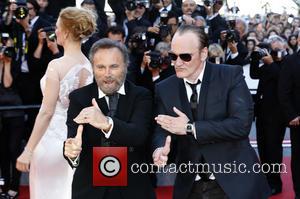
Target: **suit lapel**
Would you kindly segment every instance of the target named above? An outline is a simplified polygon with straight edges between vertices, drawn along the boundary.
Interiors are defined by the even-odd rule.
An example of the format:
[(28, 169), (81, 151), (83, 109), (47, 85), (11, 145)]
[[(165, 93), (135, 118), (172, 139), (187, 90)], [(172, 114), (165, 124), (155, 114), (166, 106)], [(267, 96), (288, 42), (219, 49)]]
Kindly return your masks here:
[(126, 80), (125, 82), (125, 91), (126, 95), (122, 95), (120, 94), (119, 96), (117, 109), (116, 116), (119, 116), (117, 117), (124, 120), (128, 120), (126, 119), (129, 118), (131, 111), (130, 109), (129, 111), (129, 107), (133, 107), (133, 104), (132, 104), (134, 101), (133, 97), (134, 97), (130, 91), (130, 86), (128, 82)]
[(205, 109), (206, 105), (206, 102), (208, 91), (209, 82), (211, 74), (211, 67), (212, 67), (210, 63), (208, 62), (206, 62), (205, 71), (204, 70), (203, 81), (202, 79), (200, 94), (199, 98), (198, 109), (197, 114), (198, 112), (198, 118), (199, 120), (203, 120), (204, 118)]

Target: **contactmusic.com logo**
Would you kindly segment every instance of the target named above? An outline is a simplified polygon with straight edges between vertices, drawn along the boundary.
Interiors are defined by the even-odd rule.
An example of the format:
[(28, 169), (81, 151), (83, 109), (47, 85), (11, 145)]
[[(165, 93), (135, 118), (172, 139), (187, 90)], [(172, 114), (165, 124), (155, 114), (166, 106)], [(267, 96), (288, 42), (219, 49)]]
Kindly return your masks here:
[(93, 147), (93, 186), (127, 186), (127, 161), (128, 163), (127, 154), (127, 147)]

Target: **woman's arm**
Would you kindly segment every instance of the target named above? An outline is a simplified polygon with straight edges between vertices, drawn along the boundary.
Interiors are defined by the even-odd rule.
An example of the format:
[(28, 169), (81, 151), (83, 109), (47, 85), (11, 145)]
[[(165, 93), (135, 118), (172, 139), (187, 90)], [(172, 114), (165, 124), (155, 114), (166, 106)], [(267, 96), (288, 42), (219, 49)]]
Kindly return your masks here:
[(54, 113), (59, 94), (59, 84), (60, 86), (58, 70), (59, 64), (57, 60), (54, 60), (49, 63), (48, 68), (46, 72), (46, 82), (43, 94), (43, 99), (41, 107), (39, 112), (36, 118), (34, 126), (30, 137), (25, 149), (21, 155), (17, 160), (17, 164), (16, 166), (18, 170), (23, 171), (29, 171), (29, 165), (31, 160), (31, 156), (35, 149), (37, 145), (43, 136), (45, 132), (49, 125), (49, 123)]

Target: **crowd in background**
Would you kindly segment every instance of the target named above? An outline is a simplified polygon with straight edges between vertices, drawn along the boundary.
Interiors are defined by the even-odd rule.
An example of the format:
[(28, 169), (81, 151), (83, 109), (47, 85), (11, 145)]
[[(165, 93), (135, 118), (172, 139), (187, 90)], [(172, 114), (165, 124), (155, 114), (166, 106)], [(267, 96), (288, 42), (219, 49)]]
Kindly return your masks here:
[[(227, 19), (219, 14), (224, 2), (220, 0), (205, 0), (200, 6), (193, 0), (151, 0), (112, 0), (108, 1), (116, 17), (107, 16), (104, 10), (104, 0), (84, 0), (80, 6), (92, 10), (97, 17), (97, 25), (98, 31), (88, 38), (82, 37), (82, 50), (87, 57), (93, 43), (101, 38), (105, 37), (125, 43), (130, 52), (130, 62), (127, 79), (154, 92), (155, 84), (167, 78), (175, 73), (169, 53), (172, 36), (181, 24), (191, 24), (203, 29), (209, 37), (209, 61), (217, 64), (221, 63), (244, 66), (250, 63), (250, 77), (259, 80), (257, 92), (254, 98), (255, 103), (258, 149), (261, 161), (267, 163), (282, 163), (282, 149), (281, 145), (287, 124), (277, 96), (278, 81), (285, 57), (298, 52), (300, 47), (300, 17), (291, 15), (287, 13), (269, 13), (248, 18), (242, 18), (230, 10)], [(61, 47), (57, 45), (54, 32), (57, 17), (60, 9), (67, 6), (75, 6), (75, 2), (70, 1), (59, 1), (55, 5), (47, 0), (11, 0), (0, 4), (0, 40), (0, 108), (6, 106), (33, 105), (41, 104), (42, 96), (40, 88), (40, 81), (50, 61), (61, 56), (63, 52)], [(0, 192), (10, 190), (12, 194), (18, 193), (20, 181), (20, 172), (15, 169), (16, 158), (20, 155), (24, 143), (30, 135), (38, 109), (12, 109), (0, 111), (1, 122), (0, 137), (0, 157), (1, 175), (5, 182), (1, 187)], [(280, 193), (282, 185), (279, 174), (266, 174), (273, 194)]]

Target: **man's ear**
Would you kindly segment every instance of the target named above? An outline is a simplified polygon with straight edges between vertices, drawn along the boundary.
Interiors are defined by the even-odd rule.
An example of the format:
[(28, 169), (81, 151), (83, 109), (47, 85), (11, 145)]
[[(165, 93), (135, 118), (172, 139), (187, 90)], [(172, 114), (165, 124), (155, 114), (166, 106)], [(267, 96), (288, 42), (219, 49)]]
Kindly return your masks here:
[(208, 55), (208, 51), (207, 47), (206, 47), (202, 49), (200, 53), (201, 62), (202, 60), (203, 62), (207, 59)]

